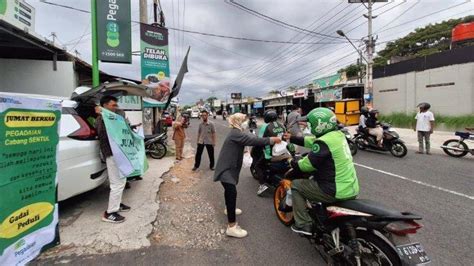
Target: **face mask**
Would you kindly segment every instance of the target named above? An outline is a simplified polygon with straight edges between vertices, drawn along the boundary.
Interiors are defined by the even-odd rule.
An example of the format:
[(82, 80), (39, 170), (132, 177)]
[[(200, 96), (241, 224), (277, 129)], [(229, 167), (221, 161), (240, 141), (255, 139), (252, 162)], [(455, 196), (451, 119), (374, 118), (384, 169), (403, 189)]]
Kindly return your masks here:
[(248, 121), (245, 121), (245, 122), (241, 124), (242, 131), (243, 130), (244, 130), (248, 129), (249, 125)]

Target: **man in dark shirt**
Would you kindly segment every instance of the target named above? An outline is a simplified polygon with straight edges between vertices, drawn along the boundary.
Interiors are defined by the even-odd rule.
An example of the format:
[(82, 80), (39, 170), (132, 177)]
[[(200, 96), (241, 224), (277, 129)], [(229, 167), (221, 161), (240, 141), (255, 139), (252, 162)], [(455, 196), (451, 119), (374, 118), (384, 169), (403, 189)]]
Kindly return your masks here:
[(117, 112), (118, 106), (117, 102), (118, 102), (117, 98), (110, 96), (105, 96), (100, 99), (100, 107), (96, 107), (96, 111), (99, 115), (96, 121), (96, 127), (100, 146), (100, 150), (106, 161), (108, 175), (110, 186), (110, 190), (108, 208), (104, 213), (102, 219), (103, 221), (113, 223), (120, 223), (125, 221), (125, 217), (121, 216), (118, 212), (125, 212), (130, 210), (131, 208), (121, 203), (123, 191), (127, 180), (120, 172), (114, 160), (108, 137), (107, 132), (101, 113), (101, 108), (104, 108), (112, 112)]

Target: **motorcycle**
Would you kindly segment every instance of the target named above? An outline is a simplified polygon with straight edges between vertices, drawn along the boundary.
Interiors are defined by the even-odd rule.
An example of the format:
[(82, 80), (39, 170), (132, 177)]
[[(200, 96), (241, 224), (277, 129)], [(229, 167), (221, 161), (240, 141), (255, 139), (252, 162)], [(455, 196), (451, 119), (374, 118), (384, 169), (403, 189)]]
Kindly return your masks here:
[(339, 129), (345, 136), (351, 152), (351, 155), (354, 156), (357, 154), (358, 149), (355, 141), (353, 140), (351, 135), (348, 129), (343, 125), (338, 125)]
[(145, 152), (155, 159), (160, 159), (164, 157), (166, 155), (167, 151), (166, 141), (167, 139), (167, 133), (165, 132), (163, 133), (150, 135), (146, 135), (145, 138)]
[(375, 137), (362, 130), (358, 129), (356, 134), (354, 137), (354, 141), (356, 144), (358, 149), (362, 150), (369, 149), (379, 151), (388, 151), (394, 156), (400, 158), (405, 157), (408, 151), (406, 146), (400, 138), (398, 133), (391, 129), (391, 124), (382, 123), (381, 125), (383, 129), (383, 146), (379, 148)]
[[(388, 208), (374, 201), (366, 199), (353, 199), (330, 204), (306, 201), (309, 213), (313, 220), (313, 235), (305, 236), (316, 248), (328, 265), (416, 265), (428, 263), (430, 260), (420, 243), (411, 239), (410, 235), (416, 234), (422, 226), (418, 221), (423, 218), (410, 212), (402, 212)], [(289, 170), (274, 192), (274, 208), (279, 221), (288, 227), (294, 222), (292, 209), (291, 194), (291, 183), (294, 178), (293, 170)]]
[(470, 132), (455, 132), (455, 135), (459, 137), (459, 139), (450, 139), (444, 142), (442, 146), (441, 147), (446, 154), (453, 157), (462, 157), (470, 153), (474, 156), (474, 150), (473, 148), (469, 148), (467, 144), (465, 142), (467, 139), (470, 143), (474, 143), (474, 128), (466, 128), (467, 131), (472, 131)]

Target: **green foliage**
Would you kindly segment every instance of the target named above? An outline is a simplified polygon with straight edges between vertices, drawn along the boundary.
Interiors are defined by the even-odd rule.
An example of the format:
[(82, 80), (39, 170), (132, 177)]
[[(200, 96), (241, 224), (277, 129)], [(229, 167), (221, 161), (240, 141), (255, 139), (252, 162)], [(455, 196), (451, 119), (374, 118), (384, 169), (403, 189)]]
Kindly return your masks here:
[(348, 66), (339, 70), (338, 69), (338, 73), (341, 73), (346, 72), (346, 74), (348, 78), (357, 77), (359, 72), (360, 71), (365, 68), (365, 65), (362, 65), (352, 64)]
[(217, 97), (213, 96), (212, 96), (208, 98), (207, 97), (206, 102), (207, 102), (211, 104), (214, 100), (217, 100)]
[[(469, 115), (455, 116), (448, 116), (435, 113), (436, 124), (444, 124), (447, 128), (456, 129), (461, 129), (467, 127), (474, 127), (474, 114)], [(416, 120), (414, 118), (416, 113), (407, 114), (405, 113), (393, 113), (386, 115), (380, 115), (379, 120), (380, 121), (388, 122), (389, 123), (396, 127), (409, 128), (414, 125)]]
[(474, 14), (463, 18), (452, 19), (435, 24), (430, 24), (422, 28), (418, 28), (404, 37), (398, 39), (392, 42), (387, 43), (385, 48), (377, 53), (377, 57), (373, 59), (375, 66), (381, 66), (386, 65), (387, 61), (391, 59), (391, 57), (396, 56), (412, 58), (425, 56), (429, 55), (450, 49), (451, 33), (453, 28), (460, 23), (474, 22)]

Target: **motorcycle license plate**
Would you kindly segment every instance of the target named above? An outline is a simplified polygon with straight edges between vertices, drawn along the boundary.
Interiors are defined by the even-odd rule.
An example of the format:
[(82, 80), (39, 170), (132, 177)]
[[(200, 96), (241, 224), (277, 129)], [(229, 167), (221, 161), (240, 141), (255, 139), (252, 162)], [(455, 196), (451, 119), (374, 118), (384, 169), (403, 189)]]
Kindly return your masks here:
[(404, 265), (415, 265), (426, 264), (430, 262), (430, 260), (420, 243), (413, 243), (411, 244), (396, 246), (396, 248)]

